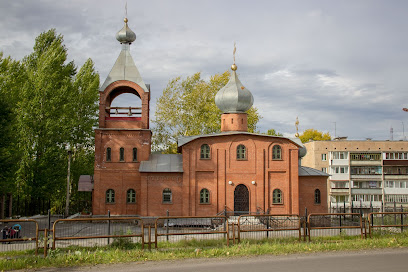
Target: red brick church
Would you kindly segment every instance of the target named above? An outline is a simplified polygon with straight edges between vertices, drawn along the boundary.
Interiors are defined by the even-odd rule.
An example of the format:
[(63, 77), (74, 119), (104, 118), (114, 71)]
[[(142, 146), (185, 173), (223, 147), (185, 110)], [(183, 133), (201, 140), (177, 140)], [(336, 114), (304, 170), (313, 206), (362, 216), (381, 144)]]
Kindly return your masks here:
[[(304, 214), (305, 208), (310, 212), (327, 212), (327, 174), (317, 170), (300, 166), (300, 158), (306, 154), (306, 150), (299, 139), (264, 135), (247, 132), (247, 111), (253, 105), (253, 97), (250, 91), (243, 86), (236, 74), (237, 66), (233, 63), (230, 80), (217, 94), (215, 98), (216, 105), (221, 109), (221, 133), (181, 137), (178, 141), (179, 154), (151, 154), (151, 141), (152, 133), (149, 127), (150, 86), (145, 84), (130, 54), (130, 46), (137, 36), (129, 29), (126, 18), (124, 27), (115, 36), (122, 45), (122, 49), (110, 73), (100, 89), (99, 112), (99, 126), (95, 131), (95, 162), (93, 200), (93, 215), (105, 214), (110, 210), (111, 214), (151, 216), (165, 215), (167, 210), (172, 215), (195, 216), (212, 216), (224, 210), (242, 212), (268, 212), (272, 214)], [(134, 94), (141, 100), (141, 107), (111, 107), (112, 101), (118, 96), (125, 93)]]

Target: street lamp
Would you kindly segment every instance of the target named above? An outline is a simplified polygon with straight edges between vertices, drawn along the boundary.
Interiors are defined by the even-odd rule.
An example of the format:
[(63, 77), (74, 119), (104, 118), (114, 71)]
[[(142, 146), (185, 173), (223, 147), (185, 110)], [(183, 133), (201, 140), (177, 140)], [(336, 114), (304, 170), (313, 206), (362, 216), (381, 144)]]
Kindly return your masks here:
[(67, 185), (66, 200), (65, 213), (65, 217), (68, 217), (69, 213), (69, 209), (70, 193), (70, 166), (71, 162), (72, 154), (71, 148), (69, 144), (68, 143), (66, 147), (68, 154), (68, 162), (67, 179)]

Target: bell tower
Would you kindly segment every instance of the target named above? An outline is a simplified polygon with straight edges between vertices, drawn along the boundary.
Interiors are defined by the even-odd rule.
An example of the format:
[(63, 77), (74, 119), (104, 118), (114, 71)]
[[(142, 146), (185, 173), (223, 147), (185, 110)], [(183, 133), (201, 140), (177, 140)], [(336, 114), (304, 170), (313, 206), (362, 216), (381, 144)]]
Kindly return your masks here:
[(136, 35), (128, 26), (128, 19), (124, 18), (124, 27), (116, 35), (116, 39), (120, 42), (122, 49), (109, 74), (99, 90), (99, 126), (95, 131), (95, 157), (93, 203), (93, 214), (105, 214), (109, 211), (113, 214), (137, 214), (141, 211), (136, 199), (140, 198), (140, 183), (141, 179), (139, 171), (140, 162), (148, 160), (151, 152), (151, 131), (149, 127), (149, 116), (150, 86), (145, 84), (136, 66), (130, 53), (130, 46), (136, 39)]

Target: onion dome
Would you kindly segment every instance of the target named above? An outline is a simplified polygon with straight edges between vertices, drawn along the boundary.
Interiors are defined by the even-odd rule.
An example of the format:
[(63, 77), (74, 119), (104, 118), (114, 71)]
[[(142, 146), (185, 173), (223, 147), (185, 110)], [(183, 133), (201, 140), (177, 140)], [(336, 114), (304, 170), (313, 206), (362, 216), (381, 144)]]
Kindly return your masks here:
[(127, 23), (129, 19), (125, 18), (124, 20), (125, 24), (123, 28), (116, 34), (116, 39), (122, 44), (130, 44), (136, 40), (136, 34), (129, 28)]
[(234, 63), (231, 67), (232, 72), (229, 80), (227, 84), (223, 88), (219, 90), (215, 97), (215, 103), (220, 110), (224, 113), (244, 113), (252, 107), (254, 99), (250, 91), (244, 87), (238, 78), (236, 73), (237, 67)]

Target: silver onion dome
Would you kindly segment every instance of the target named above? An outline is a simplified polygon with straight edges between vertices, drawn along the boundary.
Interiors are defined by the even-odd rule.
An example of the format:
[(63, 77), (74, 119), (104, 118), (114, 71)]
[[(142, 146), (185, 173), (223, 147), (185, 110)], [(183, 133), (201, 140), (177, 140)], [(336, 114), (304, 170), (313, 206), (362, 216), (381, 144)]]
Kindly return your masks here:
[(116, 39), (121, 43), (129, 43), (129, 44), (135, 41), (136, 39), (136, 34), (129, 28), (127, 23), (129, 19), (125, 18), (124, 20), (125, 24), (123, 28), (116, 34)]
[(237, 67), (234, 63), (231, 67), (232, 71), (230, 78), (227, 84), (223, 88), (219, 90), (215, 97), (215, 103), (220, 110), (224, 113), (241, 113), (245, 112), (251, 108), (254, 100), (252, 95), (250, 91), (244, 87), (238, 78), (236, 73)]

